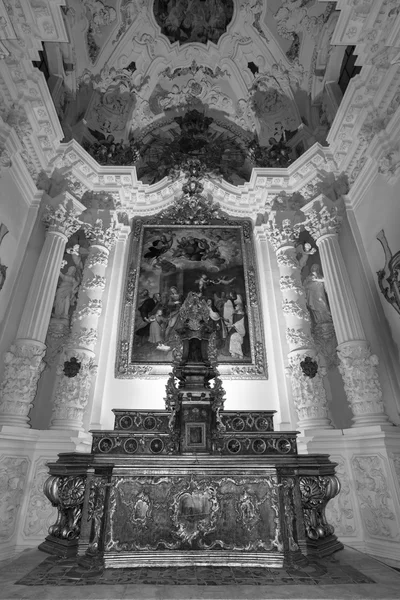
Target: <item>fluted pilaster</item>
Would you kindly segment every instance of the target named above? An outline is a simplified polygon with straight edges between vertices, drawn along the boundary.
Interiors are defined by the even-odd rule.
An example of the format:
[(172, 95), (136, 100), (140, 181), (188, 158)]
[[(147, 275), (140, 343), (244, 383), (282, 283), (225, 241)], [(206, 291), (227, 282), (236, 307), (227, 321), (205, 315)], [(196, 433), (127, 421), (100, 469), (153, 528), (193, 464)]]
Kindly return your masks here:
[(34, 400), (40, 375), (44, 368), (43, 358), (45, 354), (46, 347), (44, 343), (50, 319), (62, 258), (68, 237), (80, 227), (81, 223), (77, 216), (81, 211), (69, 200), (64, 198), (58, 206), (48, 206), (42, 216), (47, 230), (44, 244), (37, 263), (19, 326), (16, 339), (5, 356), (5, 367), (3, 380), (0, 386), (0, 425), (13, 425), (25, 428), (30, 428), (28, 415)]
[(384, 411), (381, 388), (377, 368), (379, 361), (375, 355), (371, 355), (365, 335), (356, 301), (340, 247), (338, 237), (342, 218), (340, 214), (341, 206), (322, 195), (302, 209), (306, 215), (305, 227), (313, 237), (319, 249), (325, 280), (325, 284), (338, 343), (339, 370), (342, 376), (347, 397), (353, 413), (353, 427), (387, 422), (388, 418)]

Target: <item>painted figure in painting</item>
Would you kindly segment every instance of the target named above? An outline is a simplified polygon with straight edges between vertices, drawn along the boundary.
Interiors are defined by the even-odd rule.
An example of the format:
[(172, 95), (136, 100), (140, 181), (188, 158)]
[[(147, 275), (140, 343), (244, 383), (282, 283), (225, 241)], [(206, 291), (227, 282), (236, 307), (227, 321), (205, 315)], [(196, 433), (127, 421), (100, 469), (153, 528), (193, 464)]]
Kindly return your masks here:
[(240, 228), (195, 226), (157, 227), (144, 226), (141, 250), (141, 258), (138, 285), (142, 291), (138, 296), (135, 321), (135, 334), (132, 349), (132, 362), (168, 362), (172, 357), (173, 342), (177, 331), (185, 327), (188, 316), (182, 316), (182, 307), (185, 300), (190, 295), (204, 305), (206, 327), (217, 335), (218, 360), (222, 362), (251, 361), (249, 334), (247, 326), (245, 280), (240, 232)]

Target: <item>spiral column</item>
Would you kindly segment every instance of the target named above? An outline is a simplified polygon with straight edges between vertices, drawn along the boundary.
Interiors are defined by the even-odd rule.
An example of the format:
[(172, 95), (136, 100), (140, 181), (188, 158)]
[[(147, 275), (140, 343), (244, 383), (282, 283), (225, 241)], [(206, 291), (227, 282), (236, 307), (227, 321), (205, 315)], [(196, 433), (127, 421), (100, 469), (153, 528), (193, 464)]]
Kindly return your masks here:
[(102, 298), (106, 283), (105, 275), (110, 249), (115, 240), (114, 225), (109, 215), (107, 219), (97, 219), (93, 225), (86, 225), (86, 236), (90, 242), (89, 252), (85, 263), (81, 287), (78, 296), (77, 305), (72, 317), (72, 327), (70, 336), (64, 348), (60, 363), (57, 368), (57, 379), (54, 396), (50, 429), (57, 429), (82, 431), (83, 420), (89, 397), (93, 377), (97, 370), (94, 351), (97, 340), (98, 321), (102, 310)]
[(299, 232), (299, 226), (295, 221), (295, 215), (289, 211), (271, 214), (269, 220), (265, 227), (268, 238), (276, 253), (280, 274), (280, 286), (283, 297), (282, 308), (286, 322), (286, 337), (290, 348), (287, 371), (290, 376), (295, 407), (298, 415), (298, 426), (303, 429), (326, 428), (332, 428), (323, 380), (326, 370), (320, 366), (318, 356), (312, 340), (310, 316), (306, 303), (304, 290), (301, 280), (301, 273), (300, 266), (296, 258), (296, 248)]

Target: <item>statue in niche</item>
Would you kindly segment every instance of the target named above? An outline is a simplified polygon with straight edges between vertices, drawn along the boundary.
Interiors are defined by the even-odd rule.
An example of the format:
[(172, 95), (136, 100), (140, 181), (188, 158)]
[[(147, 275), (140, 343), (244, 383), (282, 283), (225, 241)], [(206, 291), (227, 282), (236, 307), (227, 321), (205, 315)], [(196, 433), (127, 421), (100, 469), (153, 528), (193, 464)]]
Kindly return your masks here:
[(324, 283), (324, 279), (319, 264), (315, 263), (310, 267), (310, 272), (304, 281), (304, 286), (306, 293), (306, 301), (314, 323), (316, 325), (323, 323), (331, 322), (332, 318)]
[(77, 275), (77, 270), (76, 266), (70, 266), (65, 274), (60, 272), (59, 280), (54, 303), (54, 317), (59, 318), (68, 318), (70, 309), (76, 302), (79, 285), (79, 281)]
[(299, 244), (296, 248), (296, 257), (299, 263), (301, 271), (305, 267), (308, 260), (310, 256), (316, 253), (316, 248), (313, 248), (309, 242), (305, 242), (304, 244)]

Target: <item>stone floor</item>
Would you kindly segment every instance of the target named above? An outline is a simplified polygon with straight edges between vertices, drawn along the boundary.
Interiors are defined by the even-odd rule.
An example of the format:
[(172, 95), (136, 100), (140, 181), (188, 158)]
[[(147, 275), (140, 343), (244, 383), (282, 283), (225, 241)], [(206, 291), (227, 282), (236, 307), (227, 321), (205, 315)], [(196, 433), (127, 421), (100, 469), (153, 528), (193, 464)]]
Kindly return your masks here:
[[(82, 577), (82, 572), (71, 563), (60, 562), (37, 550), (25, 551), (14, 560), (0, 563), (0, 599), (68, 600), (77, 599), (172, 599), (279, 599), (289, 598), (332, 599), (399, 599), (400, 573), (372, 558), (348, 547), (334, 555), (333, 560), (321, 561), (322, 568), (312, 565), (297, 572), (288, 570), (284, 573), (275, 574), (267, 570), (264, 574), (258, 569), (201, 568), (163, 569), (150, 568), (137, 570), (132, 576), (132, 570), (110, 570), (96, 578), (95, 573), (90, 579)], [(173, 584), (180, 571), (180, 585)], [(41, 585), (40, 581), (46, 581), (47, 585)], [(19, 584), (22, 579), (27, 585)], [(107, 576), (113, 584), (108, 583)]]

